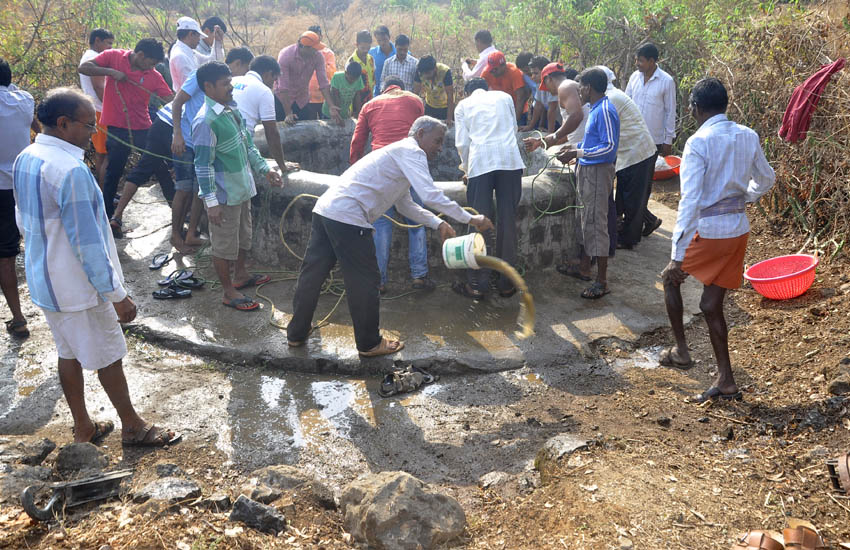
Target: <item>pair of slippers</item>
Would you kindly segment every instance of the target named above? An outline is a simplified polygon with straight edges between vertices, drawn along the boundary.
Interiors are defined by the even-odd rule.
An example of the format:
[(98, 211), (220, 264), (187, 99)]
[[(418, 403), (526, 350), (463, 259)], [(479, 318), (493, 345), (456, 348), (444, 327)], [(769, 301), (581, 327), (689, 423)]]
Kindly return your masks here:
[(192, 296), (192, 290), (196, 290), (202, 288), (206, 282), (202, 277), (196, 277), (192, 270), (181, 269), (173, 272), (167, 277), (156, 282), (164, 288), (152, 292), (154, 299), (164, 300), (188, 298)]
[[(743, 399), (743, 394), (740, 390), (732, 393), (725, 393), (716, 386), (712, 386), (700, 394), (689, 397), (687, 400), (690, 403), (701, 405), (718, 399), (730, 401), (739, 401)], [(692, 359), (682, 360), (677, 354), (676, 346), (672, 346), (663, 350), (659, 357), (659, 365), (675, 368), (681, 370), (687, 370), (693, 367), (694, 363)]]
[[(259, 309), (261, 307), (258, 302), (246, 296), (235, 299), (222, 301), (223, 305), (241, 311), (251, 311)], [(233, 287), (237, 290), (260, 286), (271, 282), (271, 278), (269, 275), (253, 274), (248, 280)]]
[(378, 391), (379, 395), (384, 398), (403, 393), (408, 393), (419, 389), (421, 386), (430, 384), (438, 380), (439, 377), (431, 374), (423, 369), (411, 365), (405, 368), (395, 370), (385, 376)]

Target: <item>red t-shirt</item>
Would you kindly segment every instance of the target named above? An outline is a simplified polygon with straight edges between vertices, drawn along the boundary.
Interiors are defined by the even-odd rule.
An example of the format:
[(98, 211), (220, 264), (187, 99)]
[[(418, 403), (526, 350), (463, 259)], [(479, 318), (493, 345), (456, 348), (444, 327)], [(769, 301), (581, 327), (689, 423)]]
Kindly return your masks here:
[[(516, 67), (513, 63), (508, 62), (505, 73), (500, 77), (496, 77), (492, 74), (489, 66), (485, 68), (481, 76), (486, 80), (491, 91), (502, 91), (510, 95), (516, 101), (516, 91), (524, 87), (525, 83), (522, 71)], [(523, 107), (523, 112), (527, 112), (527, 101)]]
[(422, 100), (413, 93), (401, 90), (397, 87), (391, 86), (382, 94), (366, 103), (360, 111), (350, 147), (350, 165), (361, 159), (371, 130), (372, 135), (371, 150), (375, 150), (408, 137), (409, 131), (415, 120), (424, 114), (424, 106)]
[[(136, 71), (131, 70), (129, 58), (131, 51), (127, 50), (110, 49), (99, 54), (93, 61), (99, 66), (117, 70), (127, 75), (127, 79), (141, 85), (145, 90), (127, 81), (116, 82), (110, 75), (106, 77), (103, 99), (103, 107), (100, 124), (104, 126), (112, 126), (122, 128), (128, 128), (132, 130), (144, 130), (150, 128), (151, 122), (148, 107), (150, 96), (148, 90), (161, 97), (171, 96), (172, 92), (164, 79), (156, 70)], [(127, 112), (123, 111), (125, 103)]]

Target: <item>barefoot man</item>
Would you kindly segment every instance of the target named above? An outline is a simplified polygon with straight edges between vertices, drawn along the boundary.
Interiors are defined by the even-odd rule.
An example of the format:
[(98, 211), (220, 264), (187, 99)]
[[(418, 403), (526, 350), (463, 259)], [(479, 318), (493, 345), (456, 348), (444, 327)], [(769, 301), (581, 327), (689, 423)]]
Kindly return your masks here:
[(706, 78), (695, 84), (690, 97), (690, 111), (700, 128), (686, 142), (681, 167), (681, 194), (676, 225), (672, 239), (672, 259), (662, 273), (667, 311), (677, 344), (661, 353), (661, 364), (685, 369), (692, 365), (686, 342), (683, 321), (683, 305), (680, 286), (690, 274), (705, 285), (699, 307), (705, 316), (717, 365), (717, 376), (712, 386), (701, 394), (690, 398), (690, 402), (699, 403), (714, 399), (738, 399), (742, 397), (733, 377), (728, 347), (728, 331), (723, 311), (723, 302), (727, 289), (736, 289), (741, 285), (749, 226), (745, 205), (756, 201), (774, 185), (775, 173), (768, 163), (761, 148), (759, 136), (752, 130), (729, 120), (725, 114), (728, 102), (727, 90), (717, 78)]

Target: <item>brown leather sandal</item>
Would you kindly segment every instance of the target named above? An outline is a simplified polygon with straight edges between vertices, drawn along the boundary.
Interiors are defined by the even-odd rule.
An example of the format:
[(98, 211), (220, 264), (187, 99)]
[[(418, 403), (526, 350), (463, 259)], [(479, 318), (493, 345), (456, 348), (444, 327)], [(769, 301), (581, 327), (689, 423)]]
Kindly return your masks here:
[(778, 541), (768, 531), (757, 531), (748, 532), (737, 537), (736, 541), (732, 546), (730, 550), (783, 550), (784, 546)]
[(783, 534), (786, 550), (828, 550), (830, 547), (820, 535), (815, 530), (803, 525), (799, 525), (793, 528), (787, 528), (783, 530)]

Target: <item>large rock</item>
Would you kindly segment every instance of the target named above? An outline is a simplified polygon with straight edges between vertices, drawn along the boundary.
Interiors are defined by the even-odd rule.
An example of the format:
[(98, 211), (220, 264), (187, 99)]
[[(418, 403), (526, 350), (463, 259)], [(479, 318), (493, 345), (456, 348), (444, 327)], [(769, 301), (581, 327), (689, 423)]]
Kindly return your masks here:
[(344, 527), (356, 540), (378, 550), (428, 550), (462, 535), (466, 522), (464, 511), (455, 499), (435, 491), (423, 482), (404, 472), (382, 472), (361, 477), (345, 488), (340, 499), (340, 506), (344, 515)]
[(586, 448), (588, 443), (586, 440), (577, 437), (570, 434), (560, 434), (547, 440), (543, 447), (538, 452), (534, 461), (534, 467), (540, 474), (542, 483), (547, 483), (550, 479), (558, 460), (579, 450)]
[(0, 444), (0, 462), (9, 463), (18, 463), (33, 466), (40, 465), (49, 454), (56, 448), (56, 444), (47, 438), (42, 439), (29, 442), (25, 441), (12, 442), (7, 440)]
[(0, 503), (9, 503), (20, 504), (20, 494), (26, 487), (44, 482), (49, 481), (51, 476), (51, 470), (43, 466), (22, 466), (0, 475)]
[(830, 382), (828, 386), (828, 391), (834, 395), (841, 395), (850, 394), (850, 369), (842, 368), (837, 375)]
[(289, 465), (271, 465), (255, 470), (251, 475), (252, 480), (256, 479), (256, 485), (263, 485), (281, 490), (290, 490), (300, 486), (312, 480), (310, 476), (305, 474), (303, 470)]
[(138, 502), (157, 501), (163, 501), (172, 504), (196, 499), (201, 496), (201, 488), (193, 481), (186, 479), (174, 477), (164, 477), (150, 483), (134, 494), (134, 501)]
[(229, 517), (229, 521), (241, 522), (252, 528), (264, 532), (277, 534), (286, 528), (286, 519), (283, 514), (273, 507), (254, 501), (241, 494), (234, 504)]
[(109, 462), (108, 457), (97, 447), (91, 443), (72, 443), (61, 448), (57, 456), (55, 464), (56, 470), (65, 478), (78, 477), (82, 477), (98, 473), (108, 466)]

